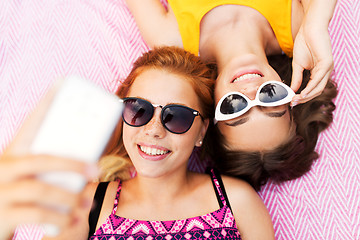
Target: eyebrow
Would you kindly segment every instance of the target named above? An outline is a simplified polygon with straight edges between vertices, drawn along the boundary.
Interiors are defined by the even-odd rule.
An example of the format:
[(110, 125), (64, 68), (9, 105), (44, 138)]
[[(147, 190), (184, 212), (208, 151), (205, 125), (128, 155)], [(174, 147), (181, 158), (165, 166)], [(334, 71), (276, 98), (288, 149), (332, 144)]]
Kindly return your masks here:
[(240, 125), (246, 123), (249, 119), (249, 117), (244, 117), (246, 118), (242, 118), (238, 120), (231, 123), (224, 122), (226, 123), (224, 124), (232, 127), (236, 127), (234, 126)]
[[(246, 123), (250, 119), (249, 117), (245, 117), (231, 123), (227, 123), (225, 122), (226, 125), (233, 127)], [(271, 117), (275, 118), (279, 118), (283, 116), (284, 116), (287, 110), (283, 110), (285, 111), (277, 112), (269, 112), (264, 114), (268, 116)]]
[(278, 118), (283, 116), (288, 111), (286, 110), (285, 110), (281, 112), (272, 112), (264, 113), (270, 117), (273, 117)]

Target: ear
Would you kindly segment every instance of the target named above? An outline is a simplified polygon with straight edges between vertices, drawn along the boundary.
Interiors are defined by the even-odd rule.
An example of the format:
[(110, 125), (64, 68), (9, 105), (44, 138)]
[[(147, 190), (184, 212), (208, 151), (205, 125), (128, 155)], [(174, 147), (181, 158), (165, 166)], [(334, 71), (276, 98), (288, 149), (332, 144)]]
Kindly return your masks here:
[(198, 139), (195, 144), (196, 147), (201, 147), (202, 143), (208, 128), (209, 124), (209, 119), (205, 119), (203, 122), (202, 126), (200, 130)]

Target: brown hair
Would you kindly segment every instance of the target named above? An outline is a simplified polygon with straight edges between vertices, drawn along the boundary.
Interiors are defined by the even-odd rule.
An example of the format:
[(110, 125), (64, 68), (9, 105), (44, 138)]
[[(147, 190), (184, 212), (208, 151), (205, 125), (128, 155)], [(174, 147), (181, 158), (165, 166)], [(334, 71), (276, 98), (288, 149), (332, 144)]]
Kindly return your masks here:
[[(118, 89), (116, 93), (120, 98), (126, 97), (133, 83), (140, 74), (148, 69), (159, 69), (182, 76), (192, 84), (193, 88), (197, 95), (200, 103), (200, 107), (199, 111), (204, 119), (212, 119), (214, 106), (213, 99), (213, 91), (215, 75), (213, 70), (201, 61), (200, 58), (180, 48), (174, 47), (160, 47), (143, 54), (134, 64), (130, 73)], [(122, 121), (121, 119), (108, 145), (104, 155), (100, 162), (103, 173), (101, 180), (105, 181), (109, 181), (117, 179), (125, 179), (129, 177), (129, 169), (132, 165), (128, 155), (127, 154), (122, 139)], [(208, 140), (206, 135), (203, 141), (203, 149), (207, 149)]]
[[(230, 151), (226, 146), (224, 137), (217, 128), (213, 128), (211, 132), (213, 145), (211, 149), (216, 149), (211, 154), (222, 173), (243, 179), (247, 181), (257, 190), (270, 179), (277, 183), (297, 178), (303, 175), (310, 170), (313, 162), (318, 158), (318, 154), (314, 151), (319, 134), (329, 126), (333, 119), (332, 112), (336, 109), (333, 100), (337, 94), (336, 84), (330, 79), (321, 95), (303, 104), (298, 105), (291, 109), (291, 115), (296, 128), (296, 133), (291, 135), (286, 143), (272, 150), (266, 151), (255, 151), (251, 152), (243, 151)], [(277, 55), (268, 58), (270, 64), (278, 73), (288, 86), (290, 86), (292, 70), (292, 60), (285, 55)], [(304, 71), (303, 78), (303, 82), (298, 92), (300, 92), (307, 84), (310, 78), (310, 71)]]

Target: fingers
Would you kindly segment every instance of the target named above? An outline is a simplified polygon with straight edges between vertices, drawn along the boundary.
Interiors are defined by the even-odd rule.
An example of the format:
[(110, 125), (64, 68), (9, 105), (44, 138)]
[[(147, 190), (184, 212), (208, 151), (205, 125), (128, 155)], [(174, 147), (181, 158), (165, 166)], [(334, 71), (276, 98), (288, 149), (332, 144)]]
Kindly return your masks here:
[[(303, 74), (304, 68), (298, 64), (297, 64), (294, 60), (292, 64), (293, 65), (293, 69), (292, 76), (291, 85), (290, 87), (294, 90), (292, 91), (297, 92), (300, 87), (302, 83), (303, 78)], [(300, 94), (296, 94), (293, 98), (290, 104), (293, 107), (297, 105), (301, 101), (302, 97)]]
[(18, 181), (11, 184), (0, 184), (0, 192), (5, 193), (0, 200), (0, 206), (21, 205), (36, 204), (40, 205), (49, 206), (59, 209), (71, 209), (77, 205), (79, 200), (77, 195), (73, 193), (67, 191), (61, 188), (52, 186), (42, 182), (36, 179), (28, 179), (24, 180)]
[(297, 105), (298, 104), (307, 102), (322, 94), (323, 91), (328, 81), (330, 73), (326, 75), (328, 77), (326, 77), (322, 80), (314, 87), (313, 87), (309, 93), (304, 93), (302, 90), (301, 94), (297, 94), (292, 100), (291, 105), (293, 107)]
[(327, 60), (329, 61), (318, 63), (311, 71), (311, 78), (308, 83), (305, 89), (302, 90), (301, 93), (296, 95), (293, 99), (291, 105), (293, 107), (300, 103), (304, 103), (320, 95), (323, 91), (330, 77), (333, 68), (333, 64), (332, 60)]
[(84, 176), (88, 179), (93, 179), (97, 177), (98, 173), (97, 167), (80, 161), (72, 160), (60, 157), (55, 156), (43, 155), (26, 155), (22, 156), (7, 156), (0, 160), (0, 183), (4, 183), (13, 181), (20, 178), (29, 177), (37, 175), (42, 173), (54, 171), (69, 171), (76, 172)]
[(293, 91), (295, 92), (300, 88), (303, 78), (303, 74), (304, 68), (295, 62), (293, 61), (292, 65), (293, 69), (292, 75), (291, 86), (290, 86)]
[(81, 217), (79, 213), (89, 212), (91, 201), (81, 194), (75, 194), (62, 189), (44, 183), (35, 179), (31, 180), (27, 179), (25, 180), (16, 182), (8, 186), (9, 184), (0, 185), (0, 222), (2, 223), (0, 226), (0, 239), (8, 239), (18, 224), (49, 224), (52, 226), (56, 226), (60, 232), (78, 226), (79, 220)]
[(311, 78), (308, 84), (305, 89), (301, 92), (301, 98), (302, 96), (301, 102), (306, 102), (320, 95), (323, 91), (330, 77), (330, 75), (332, 71), (332, 64), (331, 64), (325, 68), (321, 68), (319, 65), (319, 69), (315, 69), (312, 71)]
[(80, 174), (88, 179), (94, 179), (98, 174), (97, 167), (80, 161), (68, 159), (61, 157), (45, 155), (20, 155), (7, 154), (0, 157), (0, 165), (0, 239), (8, 239), (11, 235), (17, 225), (29, 223), (34, 224), (52, 224), (58, 227), (60, 231), (65, 228), (74, 227), (73, 221), (80, 217), (74, 217), (75, 209), (85, 208), (89, 209), (89, 204), (84, 205), (81, 194), (76, 194), (56, 186), (50, 185), (37, 178), (36, 176), (57, 171), (71, 172)]
[(324, 81), (327, 82), (333, 68), (332, 62), (326, 62), (328, 63), (320, 62), (311, 70), (311, 78), (305, 89), (301, 92), (301, 95), (307, 95), (315, 89), (320, 83)]
[(62, 230), (76, 222), (76, 217), (70, 214), (52, 210), (52, 209), (42, 207), (35, 205), (24, 205), (22, 206), (17, 206), (9, 207), (1, 212), (0, 219), (1, 223), (0, 230), (4, 234), (13, 232), (18, 225), (23, 224), (52, 224), (59, 227)]

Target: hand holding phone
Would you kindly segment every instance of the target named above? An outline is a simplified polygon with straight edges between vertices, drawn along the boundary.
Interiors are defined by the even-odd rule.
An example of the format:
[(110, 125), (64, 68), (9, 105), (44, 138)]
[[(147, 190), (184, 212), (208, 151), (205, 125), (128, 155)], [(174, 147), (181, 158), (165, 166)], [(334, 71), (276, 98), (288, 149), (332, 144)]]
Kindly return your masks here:
[[(121, 116), (122, 109), (122, 105), (117, 96), (110, 94), (89, 82), (76, 77), (71, 77), (64, 80), (54, 96), (38, 129), (30, 146), (30, 152), (34, 154), (45, 154), (52, 155), (79, 160), (89, 163), (95, 163), (100, 157), (113, 131)], [(74, 172), (50, 172), (39, 175), (38, 177), (45, 182), (59, 186), (73, 192), (81, 192), (87, 181), (83, 176)], [(58, 231), (56, 227), (48, 224), (46, 228), (46, 233), (52, 236), (57, 235)], [(62, 211), (68, 211), (68, 209), (58, 209)]]

